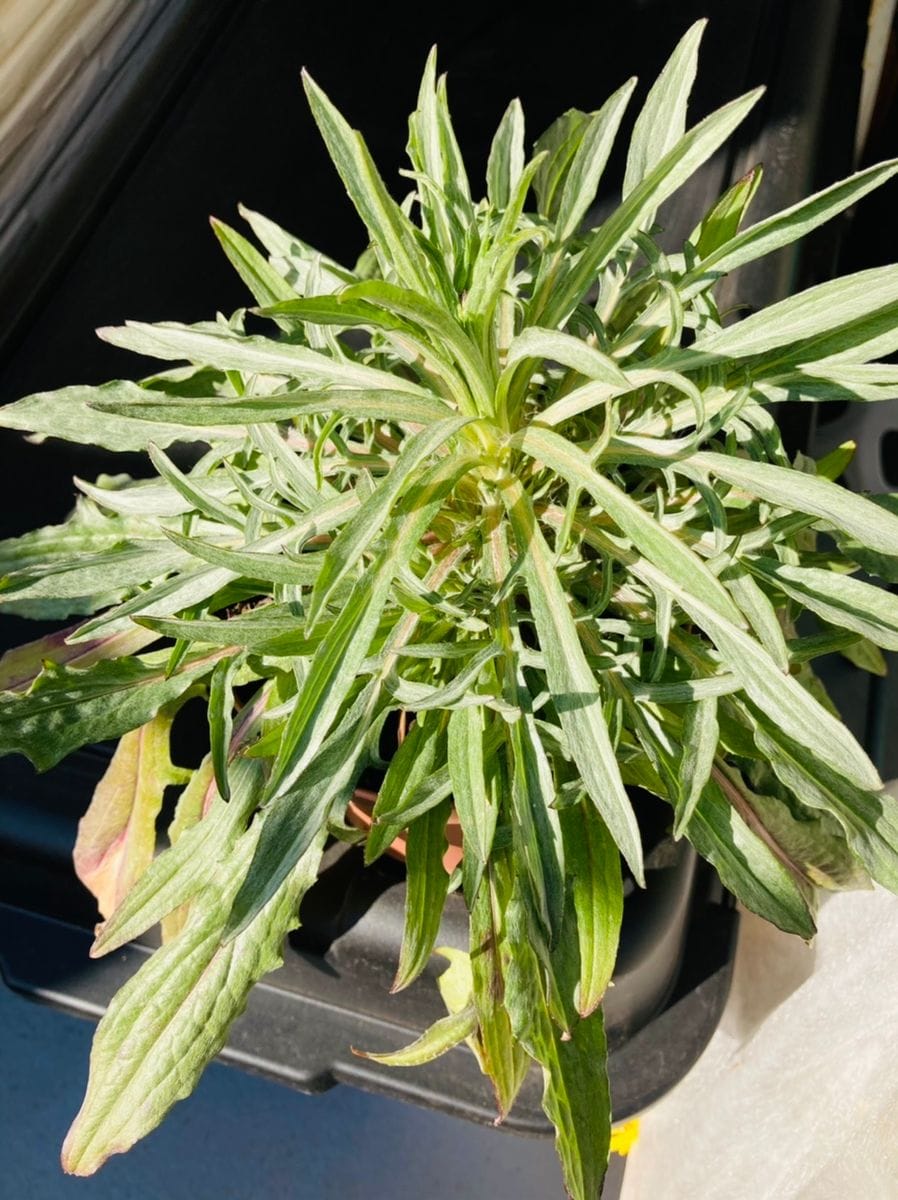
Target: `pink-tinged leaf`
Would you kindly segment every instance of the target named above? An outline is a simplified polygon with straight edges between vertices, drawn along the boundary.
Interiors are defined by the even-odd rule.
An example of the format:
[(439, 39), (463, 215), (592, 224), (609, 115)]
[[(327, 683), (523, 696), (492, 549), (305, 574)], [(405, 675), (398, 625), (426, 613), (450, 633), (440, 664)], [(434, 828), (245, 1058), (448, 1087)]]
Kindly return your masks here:
[(147, 723), (123, 736), (103, 777), (97, 785), (89, 808), (80, 822), (73, 856), (77, 875), (96, 898), (101, 914), (107, 919), (151, 862), (155, 848), (155, 825), (166, 786), (185, 782), (189, 774), (170, 763), (169, 738), (173, 712), (164, 710)]
[(72, 626), (9, 650), (0, 657), (0, 691), (27, 691), (47, 662), (82, 669), (93, 665), (101, 660), (127, 656), (136, 653), (158, 639), (158, 633), (145, 628), (134, 626), (111, 635), (73, 644), (67, 642), (68, 637), (77, 632), (79, 626)]

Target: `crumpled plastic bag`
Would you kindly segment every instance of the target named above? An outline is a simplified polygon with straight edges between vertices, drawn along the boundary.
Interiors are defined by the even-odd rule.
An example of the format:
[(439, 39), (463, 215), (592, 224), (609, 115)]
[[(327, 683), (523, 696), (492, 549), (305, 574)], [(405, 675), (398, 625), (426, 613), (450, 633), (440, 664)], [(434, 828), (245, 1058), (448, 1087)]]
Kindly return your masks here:
[(898, 898), (878, 889), (830, 896), (821, 907), (813, 948), (743, 912), (732, 989), (722, 1021), (705, 1053), (683, 1082), (642, 1116), (639, 1139), (628, 1157), (621, 1200), (896, 1200), (898, 1196)]

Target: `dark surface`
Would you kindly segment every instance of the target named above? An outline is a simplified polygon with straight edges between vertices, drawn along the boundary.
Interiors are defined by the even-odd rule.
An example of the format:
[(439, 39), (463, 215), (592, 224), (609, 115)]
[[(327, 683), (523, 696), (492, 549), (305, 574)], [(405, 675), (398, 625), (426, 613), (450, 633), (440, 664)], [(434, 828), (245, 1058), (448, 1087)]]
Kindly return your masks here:
[[(562, 1200), (563, 1192), (552, 1141), (502, 1133), (348, 1087), (310, 1098), (217, 1063), (210, 1065), (192, 1098), (180, 1104), (165, 1124), (125, 1156), (113, 1158), (94, 1179), (78, 1181), (61, 1175), (57, 1151), (80, 1101), (93, 1026), (89, 1023), (26, 1001), (0, 987), (0, 1022), (3, 1070), (0, 1086), (0, 1197), (7, 1200), (279, 1200), (448, 1200), (458, 1197), (492, 1196), (497, 1200)], [(613, 1155), (604, 1200), (618, 1197), (623, 1163)]]

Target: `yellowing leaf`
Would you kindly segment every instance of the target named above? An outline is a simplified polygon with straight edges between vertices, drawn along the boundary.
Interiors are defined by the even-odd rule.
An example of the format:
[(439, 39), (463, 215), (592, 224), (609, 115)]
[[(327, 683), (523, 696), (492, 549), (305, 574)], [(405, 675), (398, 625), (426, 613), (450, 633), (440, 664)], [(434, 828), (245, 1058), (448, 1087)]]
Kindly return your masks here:
[(74, 854), (75, 869), (79, 878), (96, 898), (101, 915), (108, 918), (152, 861), (155, 845), (155, 824), (166, 786), (184, 782), (188, 774), (170, 763), (169, 736), (174, 713), (164, 710), (149, 722), (123, 736), (103, 777), (96, 787), (90, 806), (79, 824)]

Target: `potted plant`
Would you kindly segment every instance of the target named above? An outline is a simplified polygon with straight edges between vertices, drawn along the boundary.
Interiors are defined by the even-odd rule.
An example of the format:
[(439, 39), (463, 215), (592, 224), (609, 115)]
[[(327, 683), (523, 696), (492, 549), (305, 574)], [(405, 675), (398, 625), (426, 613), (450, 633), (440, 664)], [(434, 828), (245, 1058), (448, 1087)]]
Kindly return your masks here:
[[(147, 379), (31, 396), (3, 410), (3, 425), (108, 448), (148, 451), (157, 477), (77, 481), (82, 495), (68, 522), (9, 542), (1, 602), (10, 612), (82, 620), (3, 657), (0, 746), (47, 770), (81, 744), (121, 738), (80, 830), (75, 862), (104, 912), (93, 953), (106, 954), (161, 921), (164, 944), (118, 994), (97, 1030), (86, 1097), (62, 1151), (65, 1169), (87, 1175), (156, 1126), (219, 1050), (253, 983), (275, 966), (329, 838), (358, 838), (345, 816), (366, 767), (384, 770), (364, 848), (372, 861), (405, 831), (408, 880), (405, 932), (394, 987), (406, 987), (432, 958), (446, 895), (460, 888), (470, 915), (470, 953), (451, 952), (440, 985), (448, 1012), (414, 1046), (379, 1057), (398, 1065), (422, 1062), (465, 1040), (492, 1081), (501, 1120), (535, 1062), (570, 1195), (597, 1196), (607, 1161), (610, 1120), (602, 1000), (614, 966), (625, 870), (638, 886), (645, 878), (642, 844), (629, 789), (642, 788), (670, 802), (672, 837), (686, 837), (742, 902), (786, 930), (811, 938), (816, 889), (898, 884), (898, 813), (871, 763), (835, 714), (811, 667), (816, 656), (838, 651), (875, 670), (898, 641), (898, 601), (854, 574), (858, 566), (891, 579), (898, 553), (898, 519), (885, 507), (837, 486), (850, 446), (817, 461), (786, 455), (769, 406), (783, 399), (881, 399), (896, 395), (896, 368), (875, 361), (898, 347), (898, 268), (884, 267), (817, 286), (735, 323), (713, 301), (718, 279), (821, 225), (896, 173), (895, 162), (868, 169), (771, 218), (743, 227), (762, 172), (753, 170), (703, 215), (680, 253), (660, 247), (657, 210), (726, 140), (759, 97), (744, 95), (686, 131), (686, 109), (703, 23), (687, 32), (646, 99), (629, 143), (620, 207), (594, 228), (587, 217), (634, 83), (623, 86), (596, 113), (565, 112), (526, 157), (521, 106), (511, 103), (492, 142), (485, 200), (474, 203), (431, 54), (410, 123), (411, 197), (400, 206), (391, 198), (364, 144), (310, 78), (305, 85), (313, 113), (371, 244), (350, 270), (254, 213), (243, 212), (268, 257), (220, 221), (213, 227), (256, 306), (198, 325), (134, 323), (100, 332), (110, 342), (177, 365)], [(169, 733), (187, 699), (207, 702), (210, 755), (190, 776), (171, 762)], [(182, 787), (165, 849), (154, 857), (156, 819), (167, 787)], [(454, 809), (465, 841), (460, 867), (445, 871), (446, 825)]]

